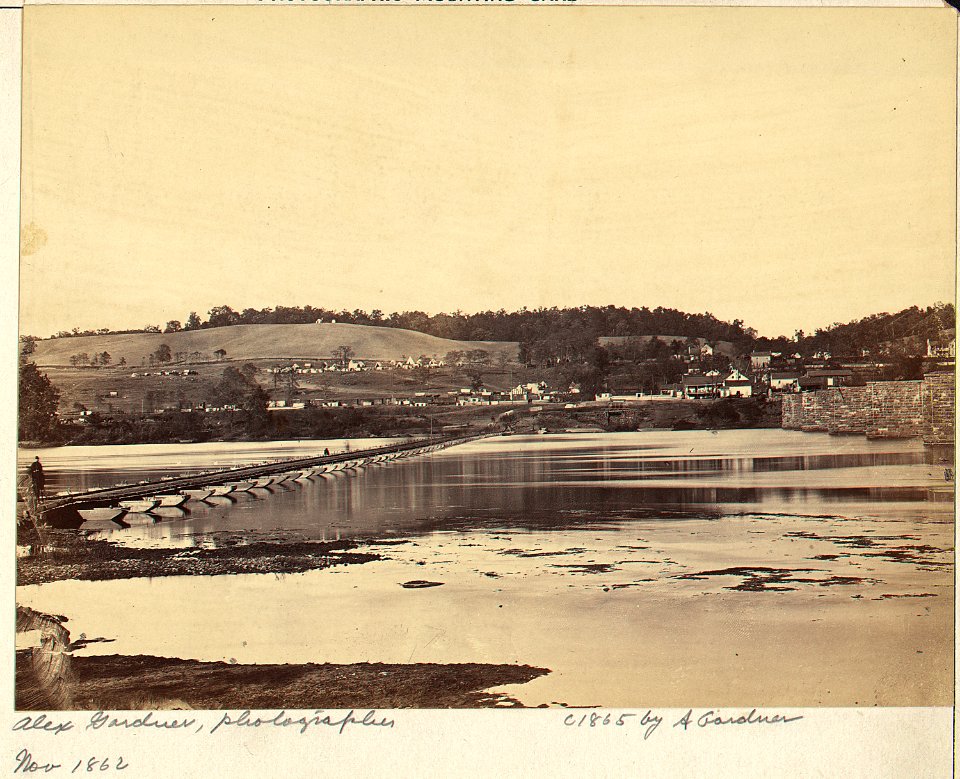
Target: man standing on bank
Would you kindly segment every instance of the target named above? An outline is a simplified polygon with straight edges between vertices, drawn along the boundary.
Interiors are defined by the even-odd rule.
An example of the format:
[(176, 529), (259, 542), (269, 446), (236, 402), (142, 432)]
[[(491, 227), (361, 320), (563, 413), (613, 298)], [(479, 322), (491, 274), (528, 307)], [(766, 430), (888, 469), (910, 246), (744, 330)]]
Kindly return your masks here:
[(43, 468), (38, 455), (30, 466), (29, 472), (33, 487), (34, 495), (38, 501), (42, 498), (45, 481), (45, 476)]

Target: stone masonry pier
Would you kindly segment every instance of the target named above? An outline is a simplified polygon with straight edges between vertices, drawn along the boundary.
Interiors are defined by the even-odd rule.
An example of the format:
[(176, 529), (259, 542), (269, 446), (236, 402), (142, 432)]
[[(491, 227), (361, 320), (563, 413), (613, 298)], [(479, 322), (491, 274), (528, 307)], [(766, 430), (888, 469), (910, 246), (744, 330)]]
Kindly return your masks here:
[(922, 380), (910, 381), (871, 382), (861, 387), (842, 387), (783, 396), (781, 425), (784, 429), (837, 434), (863, 434), (870, 438), (904, 438), (921, 437), (928, 444), (954, 444), (955, 376), (953, 372), (928, 373)]

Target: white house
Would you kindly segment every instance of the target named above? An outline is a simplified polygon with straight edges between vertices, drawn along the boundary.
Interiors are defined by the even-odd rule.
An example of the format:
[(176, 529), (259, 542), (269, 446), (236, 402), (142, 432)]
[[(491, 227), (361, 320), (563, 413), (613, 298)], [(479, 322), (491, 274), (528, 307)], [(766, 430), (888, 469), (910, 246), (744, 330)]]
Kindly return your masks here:
[(734, 369), (724, 380), (722, 394), (727, 397), (750, 397), (752, 394), (752, 382), (738, 370)]

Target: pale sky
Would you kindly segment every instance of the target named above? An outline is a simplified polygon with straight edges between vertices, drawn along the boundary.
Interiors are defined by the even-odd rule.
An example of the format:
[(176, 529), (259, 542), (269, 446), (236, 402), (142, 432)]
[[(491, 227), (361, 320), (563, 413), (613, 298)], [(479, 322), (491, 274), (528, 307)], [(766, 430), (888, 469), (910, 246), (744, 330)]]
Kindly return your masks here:
[(22, 196), (21, 331), (44, 336), (61, 329), (158, 325), (222, 303), (236, 308), (291, 305), (437, 312), (586, 304), (667, 307), (743, 320), (764, 335), (788, 334), (874, 313), (954, 299), (956, 15), (953, 10), (571, 8), (567, 7), (109, 7), (28, 6), (24, 11), (24, 115)]

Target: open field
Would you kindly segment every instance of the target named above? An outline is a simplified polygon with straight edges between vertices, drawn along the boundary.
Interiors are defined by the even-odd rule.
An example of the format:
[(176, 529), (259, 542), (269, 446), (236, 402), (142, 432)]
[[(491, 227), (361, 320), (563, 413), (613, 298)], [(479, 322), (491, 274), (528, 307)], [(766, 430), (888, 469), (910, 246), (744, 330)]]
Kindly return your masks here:
[(167, 344), (172, 353), (200, 354), (206, 359), (214, 359), (214, 351), (223, 350), (229, 360), (329, 359), (339, 346), (350, 346), (358, 359), (398, 360), (406, 356), (418, 357), (422, 355), (442, 357), (451, 351), (485, 349), (495, 361), (502, 355), (511, 360), (516, 360), (518, 346), (515, 342), (458, 341), (440, 338), (419, 332), (386, 327), (328, 323), (326, 324), (244, 325), (169, 333), (139, 333), (73, 337), (38, 341), (33, 359), (40, 366), (69, 366), (71, 356), (81, 353), (93, 354), (107, 351), (115, 364), (123, 358), (129, 367), (139, 366), (162, 344)]

